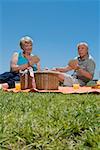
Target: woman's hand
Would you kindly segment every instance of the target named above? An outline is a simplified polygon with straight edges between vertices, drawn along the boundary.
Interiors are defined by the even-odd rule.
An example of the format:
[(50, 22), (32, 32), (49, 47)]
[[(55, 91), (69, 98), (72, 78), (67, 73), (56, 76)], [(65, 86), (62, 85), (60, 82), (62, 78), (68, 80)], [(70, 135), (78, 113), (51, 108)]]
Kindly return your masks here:
[(34, 55), (35, 56), (30, 56), (30, 58), (28, 58), (28, 59), (30, 66), (34, 66), (32, 65), (39, 63), (40, 59), (38, 56)]

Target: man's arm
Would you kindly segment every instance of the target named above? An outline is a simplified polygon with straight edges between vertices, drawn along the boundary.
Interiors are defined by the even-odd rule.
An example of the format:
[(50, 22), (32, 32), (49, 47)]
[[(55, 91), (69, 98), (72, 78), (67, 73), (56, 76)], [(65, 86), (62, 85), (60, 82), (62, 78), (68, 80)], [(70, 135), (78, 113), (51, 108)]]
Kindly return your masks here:
[(77, 65), (76, 71), (78, 71), (78, 73), (87, 78), (91, 80), (92, 80), (93, 76), (92, 74), (87, 71), (84, 70), (78, 66)]
[(63, 73), (66, 72), (73, 70), (70, 66), (64, 66), (66, 67), (56, 68), (55, 69), (56, 71), (63, 72)]
[(90, 59), (87, 64), (87, 70), (83, 69), (78, 65), (76, 68), (76, 70), (79, 72), (77, 73), (91, 80), (93, 79), (93, 77), (95, 69), (95, 64), (94, 60)]

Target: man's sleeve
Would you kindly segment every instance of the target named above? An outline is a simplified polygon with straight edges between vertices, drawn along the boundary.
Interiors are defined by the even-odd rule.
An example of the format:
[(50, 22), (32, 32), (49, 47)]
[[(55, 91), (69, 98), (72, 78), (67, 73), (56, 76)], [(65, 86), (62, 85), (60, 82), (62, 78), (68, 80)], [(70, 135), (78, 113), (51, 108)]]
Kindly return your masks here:
[(95, 66), (96, 66), (94, 61), (91, 59), (90, 59), (87, 66), (87, 71), (93, 75), (94, 75), (95, 70)]

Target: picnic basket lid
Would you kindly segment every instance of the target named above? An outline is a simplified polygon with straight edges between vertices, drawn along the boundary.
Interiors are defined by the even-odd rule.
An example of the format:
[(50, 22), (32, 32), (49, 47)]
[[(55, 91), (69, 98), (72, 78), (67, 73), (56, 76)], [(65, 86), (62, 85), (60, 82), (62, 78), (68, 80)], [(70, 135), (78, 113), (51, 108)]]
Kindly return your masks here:
[(55, 75), (60, 73), (57, 71), (45, 70), (41, 71), (38, 71), (34, 73), (41, 74), (55, 74)]

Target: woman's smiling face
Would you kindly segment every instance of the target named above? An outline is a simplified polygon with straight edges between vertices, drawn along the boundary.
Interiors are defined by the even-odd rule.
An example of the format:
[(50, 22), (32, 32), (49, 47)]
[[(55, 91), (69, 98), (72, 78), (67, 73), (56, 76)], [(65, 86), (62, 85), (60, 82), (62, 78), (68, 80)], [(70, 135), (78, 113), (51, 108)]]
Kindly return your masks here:
[(31, 54), (32, 50), (32, 43), (30, 42), (25, 41), (25, 43), (24, 41), (22, 46), (24, 53)]

